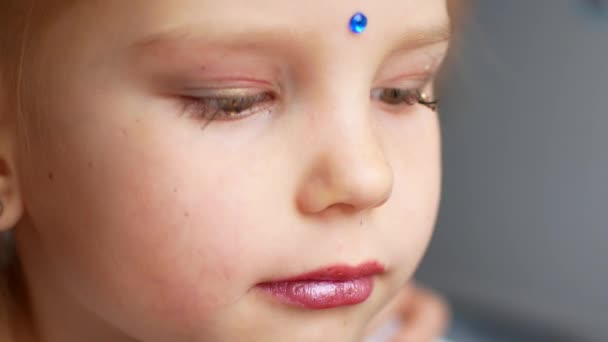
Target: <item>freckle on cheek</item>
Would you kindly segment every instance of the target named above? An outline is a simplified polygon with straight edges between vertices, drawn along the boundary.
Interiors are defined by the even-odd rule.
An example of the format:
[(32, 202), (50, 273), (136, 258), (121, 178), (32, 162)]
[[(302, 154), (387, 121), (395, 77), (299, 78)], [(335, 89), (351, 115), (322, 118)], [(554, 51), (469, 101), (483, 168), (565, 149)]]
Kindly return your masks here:
[(49, 172), (48, 175), (49, 180), (52, 181), (54, 177), (54, 176), (52, 172)]

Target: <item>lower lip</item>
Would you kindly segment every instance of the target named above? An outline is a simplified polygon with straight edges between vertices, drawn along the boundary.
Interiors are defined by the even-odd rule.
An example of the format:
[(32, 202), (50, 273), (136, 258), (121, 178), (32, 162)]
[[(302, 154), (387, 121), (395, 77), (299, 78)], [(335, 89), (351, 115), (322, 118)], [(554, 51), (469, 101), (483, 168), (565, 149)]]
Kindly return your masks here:
[(358, 279), (334, 281), (320, 280), (306, 280), (279, 282), (261, 284), (258, 287), (279, 301), (286, 304), (311, 309), (318, 310), (360, 304), (369, 298), (373, 290), (373, 277), (363, 277)]

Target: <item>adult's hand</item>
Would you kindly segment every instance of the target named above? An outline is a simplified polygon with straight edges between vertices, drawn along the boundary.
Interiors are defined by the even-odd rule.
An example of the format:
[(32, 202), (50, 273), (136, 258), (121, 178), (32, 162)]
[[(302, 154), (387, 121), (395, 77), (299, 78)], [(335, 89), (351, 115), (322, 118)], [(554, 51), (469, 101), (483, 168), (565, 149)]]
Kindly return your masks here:
[(425, 288), (419, 286), (412, 282), (409, 283), (383, 311), (376, 316), (374, 320), (370, 323), (368, 332), (371, 334), (390, 322), (392, 319), (396, 319), (399, 324), (398, 331), (389, 342), (435, 342), (444, 334), (450, 320), (450, 314), (449, 307), (445, 300), (439, 295)]

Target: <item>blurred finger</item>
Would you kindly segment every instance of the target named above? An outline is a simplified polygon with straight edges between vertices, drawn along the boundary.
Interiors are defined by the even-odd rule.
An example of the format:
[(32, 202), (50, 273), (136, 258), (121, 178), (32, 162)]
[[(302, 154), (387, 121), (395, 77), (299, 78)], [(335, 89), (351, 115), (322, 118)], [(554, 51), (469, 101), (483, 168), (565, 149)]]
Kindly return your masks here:
[(411, 291), (404, 301), (400, 302), (397, 308), (397, 312), (401, 319), (404, 323), (403, 327), (391, 342), (428, 342), (435, 341), (444, 334), (449, 323), (450, 317), (449, 306), (440, 296), (429, 290), (419, 287), (412, 287)]
[(396, 317), (399, 317), (400, 321), (401, 321), (402, 312), (409, 304), (415, 288), (411, 283), (408, 283), (386, 307), (379, 313), (373, 319), (368, 326), (368, 335), (376, 331), (392, 320)]

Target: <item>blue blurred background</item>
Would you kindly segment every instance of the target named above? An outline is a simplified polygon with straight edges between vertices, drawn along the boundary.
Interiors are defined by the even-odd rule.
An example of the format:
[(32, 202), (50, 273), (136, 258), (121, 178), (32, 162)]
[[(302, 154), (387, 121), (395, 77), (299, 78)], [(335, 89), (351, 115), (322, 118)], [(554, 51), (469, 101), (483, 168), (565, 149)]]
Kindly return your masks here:
[(442, 109), (444, 161), (444, 193), (435, 237), (417, 275), (418, 280), (446, 295), (453, 306), (456, 318), (449, 336), (454, 342), (499, 341), (608, 341), (608, 8), (608, 2), (600, 0), (475, 1), (464, 28), (461, 44), (454, 50), (446, 68)]

